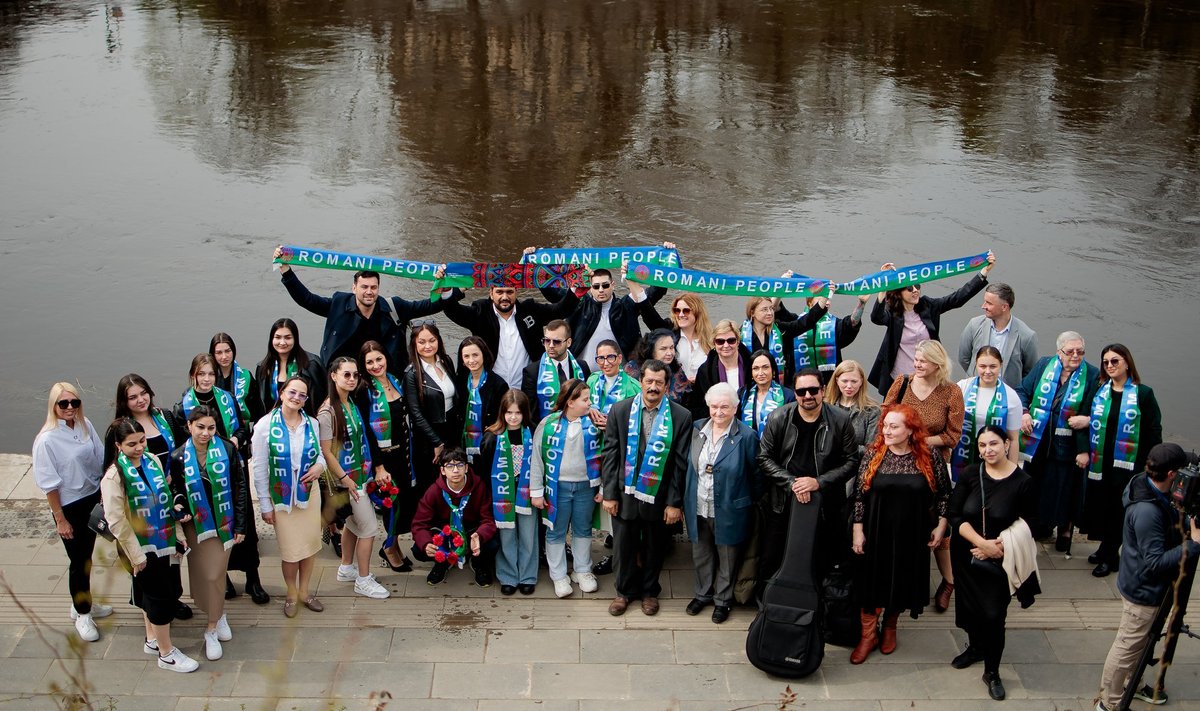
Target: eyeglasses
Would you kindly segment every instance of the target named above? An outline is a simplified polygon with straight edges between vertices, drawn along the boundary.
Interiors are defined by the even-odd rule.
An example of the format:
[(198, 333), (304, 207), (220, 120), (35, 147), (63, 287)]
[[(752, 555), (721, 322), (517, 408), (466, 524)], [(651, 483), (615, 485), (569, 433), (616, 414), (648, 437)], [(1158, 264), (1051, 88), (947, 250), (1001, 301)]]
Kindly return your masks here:
[(811, 387), (800, 388), (796, 388), (794, 392), (799, 396), (815, 396), (820, 393), (821, 389), (819, 386), (809, 386)]
[(341, 377), (345, 379), (358, 379), (361, 375), (357, 372), (345, 372), (340, 374)]
[(594, 290), (601, 290), (608, 289), (612, 287), (612, 283), (611, 282), (607, 283), (594, 283), (590, 286)]
[(301, 393), (297, 391), (288, 389), (284, 394), (291, 398), (298, 400), (303, 402), (307, 400), (309, 396), (305, 393)]
[(738, 339), (735, 337), (730, 337), (728, 338), (714, 338), (714, 344), (719, 346), (722, 345), (732, 345), (737, 343)]
[(565, 342), (565, 339), (558, 339), (554, 338), (544, 337), (541, 342), (545, 345), (559, 346)]
[(1068, 356), (1084, 356), (1085, 352), (1083, 348), (1065, 349), (1060, 349), (1061, 353)]
[(458, 461), (453, 461), (442, 464), (442, 468), (450, 470), (459, 470), (466, 469), (468, 465), (466, 462)]
[[(1102, 364), (1107, 367), (1108, 366), (1116, 366), (1122, 364), (1124, 361), (1120, 358), (1111, 358), (1109, 359), (1102, 360)], [(59, 404), (61, 405), (62, 400)]]
[(913, 292), (917, 292), (921, 290), (921, 285), (917, 284), (913, 284), (915, 285), (910, 285), (903, 288), (904, 291)]
[(692, 313), (692, 309), (688, 307), (673, 307), (672, 312), (677, 315), (689, 315)]
[(597, 363), (607, 363), (614, 362), (620, 358), (620, 354), (612, 354), (608, 355), (597, 355), (595, 359)]
[(58, 400), (55, 404), (61, 409), (78, 409), (82, 404), (82, 400), (77, 398), (72, 399), (66, 399)]

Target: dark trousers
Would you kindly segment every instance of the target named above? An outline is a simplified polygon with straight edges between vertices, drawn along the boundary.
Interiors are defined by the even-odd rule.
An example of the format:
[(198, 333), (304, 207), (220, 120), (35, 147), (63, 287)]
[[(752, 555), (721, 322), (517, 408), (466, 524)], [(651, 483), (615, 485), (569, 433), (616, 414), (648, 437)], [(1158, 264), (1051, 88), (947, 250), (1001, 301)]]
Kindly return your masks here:
[(662, 591), (659, 579), (669, 541), (668, 528), (661, 518), (656, 520), (631, 519), (612, 518), (614, 547), (615, 586), (617, 594), (628, 599), (640, 599), (644, 597), (658, 597)]
[(63, 516), (73, 530), (72, 540), (61, 539), (69, 559), (68, 585), (75, 611), (81, 615), (91, 613), (92, 599), (90, 591), (90, 575), (96, 535), (88, 526), (91, 511), (100, 500), (100, 491), (78, 500), (62, 506)]

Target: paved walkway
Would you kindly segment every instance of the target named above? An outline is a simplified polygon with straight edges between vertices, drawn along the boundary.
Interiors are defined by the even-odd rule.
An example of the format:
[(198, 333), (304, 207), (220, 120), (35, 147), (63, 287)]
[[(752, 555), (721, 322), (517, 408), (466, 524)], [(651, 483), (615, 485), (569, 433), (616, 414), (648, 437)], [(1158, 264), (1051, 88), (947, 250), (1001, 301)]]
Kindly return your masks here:
[[(226, 606), (234, 637), (220, 662), (204, 661), (198, 619), (172, 625), (180, 648), (201, 661), (201, 670), (187, 676), (162, 671), (141, 650), (141, 612), (128, 605), (128, 576), (117, 566), (114, 545), (100, 542), (93, 587), (117, 612), (103, 622), (99, 643), (72, 643), (66, 586), (66, 558), (28, 474), (29, 458), (0, 454), (0, 571), (15, 595), (0, 594), (0, 709), (59, 708), (49, 693), (83, 668), (96, 709), (141, 710), (376, 709), (382, 692), (388, 709), (584, 711), (594, 709), (700, 710), (773, 709), (794, 693), (787, 709), (962, 711), (993, 706), (979, 677), (980, 669), (956, 671), (947, 664), (965, 641), (950, 613), (901, 620), (898, 652), (885, 657), (875, 653), (861, 668), (848, 665), (848, 650), (830, 646), (822, 669), (807, 679), (790, 682), (769, 677), (749, 665), (744, 654), (745, 632), (754, 610), (739, 607), (728, 622), (718, 627), (704, 615), (689, 618), (682, 609), (690, 597), (690, 554), (686, 545), (677, 546), (664, 574), (663, 611), (651, 618), (635, 608), (619, 619), (606, 614), (613, 578), (601, 578), (601, 592), (557, 601), (545, 574), (534, 596), (503, 597), (496, 586), (478, 589), (467, 571), (456, 571), (437, 589), (426, 585), (424, 567), (406, 575), (375, 568), (376, 575), (394, 594), (389, 601), (373, 601), (352, 595), (352, 584), (336, 582), (336, 561), (328, 548), (319, 555), (315, 589), (328, 608), (319, 615), (303, 609), (294, 621), (283, 617), (278, 598), (259, 608), (242, 595)], [(1002, 670), (1011, 708), (1064, 710), (1092, 708), (1102, 664), (1121, 611), (1114, 578), (1093, 579), (1085, 559), (1092, 546), (1077, 543), (1075, 559), (1042, 553), (1043, 594), (1031, 609), (1010, 608), (1007, 650)], [(1182, 640), (1169, 678), (1170, 708), (1200, 710), (1200, 641)], [(276, 548), (270, 538), (262, 542), (264, 584), (274, 596), (283, 591)]]

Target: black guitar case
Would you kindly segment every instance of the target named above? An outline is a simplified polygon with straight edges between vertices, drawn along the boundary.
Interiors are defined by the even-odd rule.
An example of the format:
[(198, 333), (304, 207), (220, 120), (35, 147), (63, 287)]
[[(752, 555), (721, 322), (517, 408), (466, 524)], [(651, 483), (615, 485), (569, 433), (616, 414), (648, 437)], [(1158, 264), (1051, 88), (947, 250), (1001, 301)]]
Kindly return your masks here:
[(775, 676), (786, 678), (802, 678), (818, 670), (823, 659), (824, 647), (819, 587), (813, 576), (814, 544), (820, 512), (820, 492), (813, 492), (811, 503), (801, 504), (789, 498), (789, 524), (782, 564), (766, 585), (759, 605), (760, 609), (749, 628), (746, 644), (746, 656), (756, 668)]

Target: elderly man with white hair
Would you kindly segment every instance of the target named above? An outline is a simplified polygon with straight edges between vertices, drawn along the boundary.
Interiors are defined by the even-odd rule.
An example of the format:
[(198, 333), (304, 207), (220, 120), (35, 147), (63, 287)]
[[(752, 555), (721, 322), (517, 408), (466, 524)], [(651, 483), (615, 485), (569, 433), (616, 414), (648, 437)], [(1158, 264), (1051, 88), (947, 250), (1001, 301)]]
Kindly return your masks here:
[(692, 553), (696, 576), (695, 595), (686, 608), (688, 615), (697, 615), (710, 604), (715, 604), (711, 619), (718, 624), (728, 619), (734, 601), (733, 588), (742, 547), (749, 537), (752, 507), (762, 490), (757, 464), (758, 440), (756, 432), (735, 417), (738, 405), (738, 393), (732, 385), (721, 381), (710, 387), (705, 396), (709, 417), (694, 422), (684, 499), (687, 532), (693, 544)]

